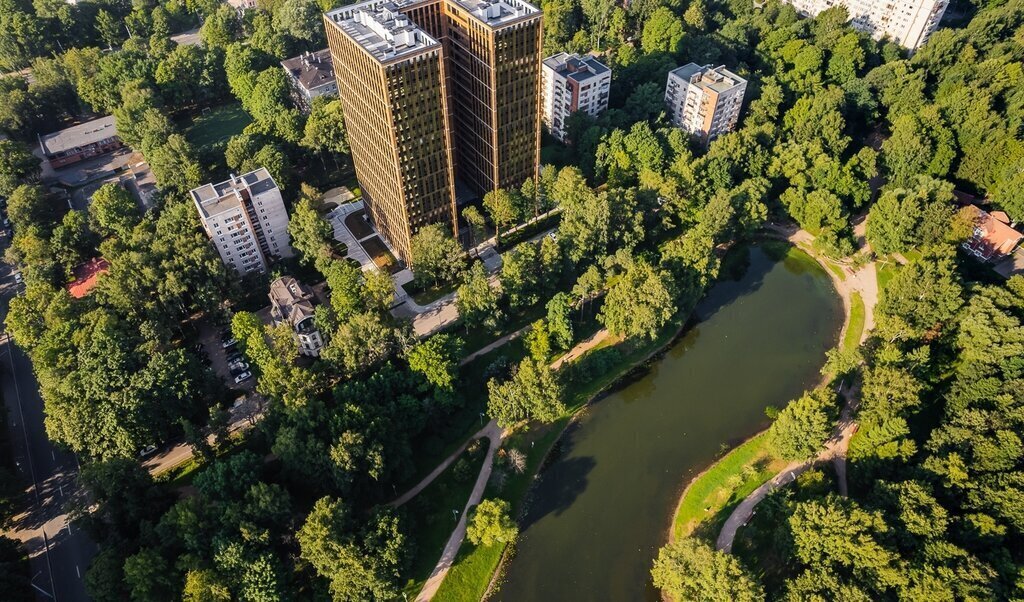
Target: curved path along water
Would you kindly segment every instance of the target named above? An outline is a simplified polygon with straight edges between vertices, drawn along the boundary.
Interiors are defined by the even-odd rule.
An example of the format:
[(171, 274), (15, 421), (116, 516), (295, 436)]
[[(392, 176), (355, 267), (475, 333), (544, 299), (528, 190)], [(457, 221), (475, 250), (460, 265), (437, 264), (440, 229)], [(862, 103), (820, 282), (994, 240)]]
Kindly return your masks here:
[(695, 314), (700, 321), (660, 360), (655, 363), (647, 375), (593, 405), (564, 435), (555, 459), (539, 479), (521, 527), (521, 537), (496, 600), (658, 600), (658, 594), (650, 583), (649, 570), (679, 492), (679, 485), (713, 460), (722, 443), (738, 441), (765, 426), (764, 407), (784, 404), (818, 381), (825, 351), (836, 342), (843, 310), (827, 275), (811, 258), (795, 250), (786, 255), (754, 247), (737, 251), (732, 258), (744, 269), (714, 287)]

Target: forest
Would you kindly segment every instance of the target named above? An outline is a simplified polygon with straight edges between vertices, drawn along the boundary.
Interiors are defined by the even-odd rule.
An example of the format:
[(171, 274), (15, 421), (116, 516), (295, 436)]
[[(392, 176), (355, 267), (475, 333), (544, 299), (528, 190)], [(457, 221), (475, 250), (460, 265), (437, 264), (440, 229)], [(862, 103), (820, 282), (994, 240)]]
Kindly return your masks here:
[[(988, 198), (1016, 219), (1024, 218), (1021, 129), (1024, 1), (969, 5), (913, 55), (850, 29), (842, 7), (806, 20), (782, 3), (639, 0), (625, 8), (610, 0), (544, 1), (546, 51), (597, 52), (613, 70), (611, 108), (597, 119), (575, 115), (566, 147), (546, 139), (540, 177), (517, 190), (495, 190), (461, 216), (478, 240), (495, 230), (505, 259), (498, 289), (446, 232), (425, 228), (413, 243), (413, 264), (421, 284), (458, 290), (459, 325), (419, 342), (389, 311), (390, 282), (361, 274), (338, 256), (312, 186), (347, 163), (339, 101), (317, 102), (308, 117), (291, 107), (279, 59), (324, 46), (319, 4), (305, 0), (261, 3), (241, 17), (224, 4), (138, 3), (11, 3), (0, 15), (0, 65), (33, 69), (32, 83), (16, 75), (1, 79), (0, 189), (16, 232), (6, 258), (25, 273), (26, 293), (12, 302), (6, 327), (31, 356), (45, 400), (50, 437), (80, 454), (93, 503), (76, 514), (101, 546), (86, 580), (95, 600), (395, 599), (416, 552), (417, 513), (385, 504), (418, 473), (417, 458), (460, 418), (482, 410), (505, 427), (564, 417), (573, 391), (602, 369), (598, 360), (554, 372), (548, 362), (601, 325), (625, 341), (649, 342), (691, 309), (718, 273), (719, 248), (756, 235), (767, 220), (792, 220), (815, 236), (819, 253), (843, 259), (855, 252), (852, 218), (868, 213), (868, 240), (878, 254), (926, 249), (887, 285), (874, 337), (845, 366), (862, 373), (861, 435), (851, 453), (851, 497), (838, 498), (818, 472), (768, 502), (735, 557), (722, 556), (696, 540), (679, 544), (656, 569), (655, 581), (678, 599), (927, 599), (1020, 597), (1021, 528), (1021, 281), (994, 282), (955, 250), (965, 227), (951, 208), (953, 187)], [(259, 165), (267, 167), (286, 193), (298, 262), (283, 267), (326, 282), (331, 301), (317, 309), (317, 323), (330, 342), (319, 362), (300, 365), (292, 338), (259, 323), (249, 292), (260, 287), (230, 278), (206, 242), (185, 192), (200, 182)], [(113, 113), (125, 142), (146, 156), (162, 192), (155, 210), (142, 215), (120, 187), (101, 188), (86, 211), (62, 211), (42, 186), (28, 147), (40, 127), (89, 113)], [(690, 62), (724, 64), (750, 81), (740, 128), (703, 148), (666, 123), (662, 101), (666, 71)], [(228, 324), (254, 366), (268, 415), (241, 443), (220, 436), (229, 395), (187, 344), (202, 321)], [(134, 460), (139, 448), (184, 436), (205, 461), (185, 494), (153, 480)], [(238, 102), (252, 121), (242, 132), (203, 148), (190, 143), (183, 127), (208, 107)], [(465, 352), (532, 322), (527, 357), (464, 371), (457, 367)], [(101, 254), (112, 266), (92, 296), (76, 301), (63, 288), (75, 264)], [(556, 235), (532, 242), (506, 230), (553, 207), (560, 207)], [(168, 36), (198, 22), (202, 46), (175, 45)], [(826, 398), (798, 405), (833, 415)], [(779, 416), (777, 431), (802, 417), (794, 410)], [(200, 434), (204, 427), (218, 436), (211, 448)]]

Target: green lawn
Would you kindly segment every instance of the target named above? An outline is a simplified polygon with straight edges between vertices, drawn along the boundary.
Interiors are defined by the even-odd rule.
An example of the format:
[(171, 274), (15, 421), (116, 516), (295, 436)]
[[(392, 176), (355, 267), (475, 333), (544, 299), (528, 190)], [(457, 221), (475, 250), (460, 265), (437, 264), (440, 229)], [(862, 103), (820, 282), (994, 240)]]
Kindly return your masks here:
[(899, 264), (892, 258), (884, 258), (879, 261), (876, 267), (877, 275), (877, 279), (879, 291), (884, 291), (884, 290), (891, 279), (895, 276), (896, 272), (899, 268)]
[(244, 128), (252, 122), (252, 118), (242, 108), (240, 104), (235, 103), (213, 108), (193, 119), (192, 123), (185, 128), (185, 137), (198, 148), (207, 147), (227, 139), (242, 132)]
[(846, 330), (843, 341), (843, 349), (848, 350), (852, 350), (859, 346), (865, 324), (866, 316), (866, 308), (862, 296), (857, 291), (851, 294), (851, 303), (850, 314)]
[(457, 522), (452, 508), (462, 512), (472, 490), (485, 458), (488, 442), (484, 440), (464, 451), (456, 461), (441, 475), (418, 495), (407, 503), (406, 507), (414, 520), (414, 528), (409, 535), (415, 546), (415, 555), (402, 592), (414, 599), (435, 566)]
[[(554, 444), (569, 421), (571, 415), (567, 414), (554, 423), (516, 432), (503, 445), (504, 449), (516, 448), (526, 453), (528, 460), (526, 469), (521, 475), (510, 471), (496, 460), (495, 471), (505, 471), (506, 479), (500, 488), (493, 478), (484, 494), (484, 499), (499, 497), (511, 502), (513, 517), (520, 512), (533, 479), (549, 449)], [(505, 545), (475, 546), (465, 540), (452, 566), (438, 590), (434, 600), (441, 602), (477, 602), (483, 597), (505, 549)]]
[(840, 282), (845, 281), (846, 275), (843, 269), (840, 265), (834, 263), (826, 260), (825, 264), (830, 271), (837, 277)]
[(677, 538), (688, 536), (699, 528), (707, 537), (716, 537), (721, 524), (736, 505), (754, 490), (780, 471), (785, 466), (786, 462), (773, 456), (767, 447), (767, 435), (762, 432), (735, 448), (692, 481), (685, 491), (676, 512), (673, 524), (673, 535)]
[(443, 284), (437, 286), (431, 286), (424, 288), (415, 290), (411, 295), (417, 304), (424, 306), (434, 302), (444, 296), (454, 292), (458, 287), (457, 283)]

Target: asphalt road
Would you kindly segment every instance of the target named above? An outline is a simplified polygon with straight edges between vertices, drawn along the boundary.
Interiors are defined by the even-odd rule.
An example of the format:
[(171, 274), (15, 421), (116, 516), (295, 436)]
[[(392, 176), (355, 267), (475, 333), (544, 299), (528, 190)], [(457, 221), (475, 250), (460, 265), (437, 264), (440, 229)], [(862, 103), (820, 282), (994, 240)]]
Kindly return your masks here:
[[(88, 602), (83, 576), (97, 548), (86, 534), (68, 523), (64, 508), (66, 503), (80, 493), (77, 483), (78, 463), (73, 454), (60, 450), (49, 441), (44, 428), (43, 404), (38, 391), (38, 385), (27, 356), (4, 335), (0, 339), (0, 380), (15, 458), (20, 475), (28, 486), (26, 490), (24, 512), (16, 517), (8, 535), (23, 542), (30, 557), (33, 584), (38, 601)], [(5, 318), (8, 301), (16, 293), (10, 268), (4, 264), (0, 269), (0, 313)]]

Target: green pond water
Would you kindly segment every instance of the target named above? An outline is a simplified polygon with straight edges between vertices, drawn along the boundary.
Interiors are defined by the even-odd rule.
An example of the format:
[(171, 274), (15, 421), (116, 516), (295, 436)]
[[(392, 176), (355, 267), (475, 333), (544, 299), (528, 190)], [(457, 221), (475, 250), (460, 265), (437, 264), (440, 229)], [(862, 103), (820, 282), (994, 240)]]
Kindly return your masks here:
[(578, 422), (569, 428), (556, 447), (555, 456), (536, 484), (521, 529), (517, 550), (495, 599), (507, 601), (612, 601), (659, 600), (658, 593), (651, 583), (649, 569), (659, 547), (663, 545), (680, 492), (691, 477), (712, 462), (724, 444), (734, 445), (766, 426), (765, 407), (782, 406), (819, 381), (825, 352), (837, 342), (843, 309), (827, 275), (807, 254), (774, 242), (736, 249), (727, 259), (722, 277), (696, 309), (693, 326), (641, 377), (590, 406)]

